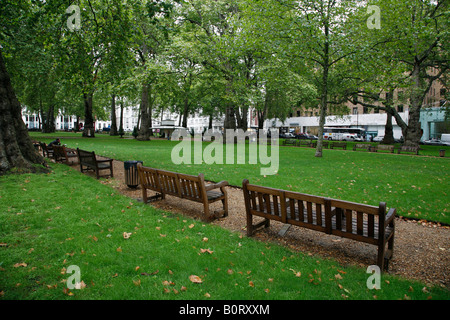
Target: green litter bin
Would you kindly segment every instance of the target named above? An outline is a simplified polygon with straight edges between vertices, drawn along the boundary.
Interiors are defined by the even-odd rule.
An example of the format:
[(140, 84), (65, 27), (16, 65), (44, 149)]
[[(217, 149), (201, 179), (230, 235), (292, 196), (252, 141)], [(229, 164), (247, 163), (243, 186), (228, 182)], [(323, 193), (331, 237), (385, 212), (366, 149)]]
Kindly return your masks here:
[(138, 163), (144, 164), (143, 163), (142, 161), (136, 161), (132, 160), (134, 161), (125, 161), (124, 163), (125, 177), (125, 182), (129, 188), (136, 188), (139, 184), (139, 178), (137, 168)]

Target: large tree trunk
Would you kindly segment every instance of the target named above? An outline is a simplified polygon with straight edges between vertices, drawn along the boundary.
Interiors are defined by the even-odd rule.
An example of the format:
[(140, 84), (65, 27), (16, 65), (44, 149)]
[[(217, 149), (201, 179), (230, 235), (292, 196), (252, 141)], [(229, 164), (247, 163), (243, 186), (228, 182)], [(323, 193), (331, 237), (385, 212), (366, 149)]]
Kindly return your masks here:
[(325, 124), (327, 112), (327, 90), (325, 87), (325, 90), (322, 96), (320, 108), (319, 128), (318, 131), (318, 139), (316, 148), (315, 157), (322, 157), (323, 155), (323, 132)]
[(10, 78), (3, 60), (1, 49), (0, 50), (0, 176), (13, 169), (17, 172), (35, 172), (39, 170), (44, 171), (48, 171), (45, 167), (45, 161), (34, 147), (25, 125), (22, 119), (20, 104), (16, 97), (14, 90), (11, 85)]
[(187, 122), (189, 114), (189, 100), (187, 96), (187, 94), (184, 100), (184, 106), (182, 116), (183, 120), (182, 121), (182, 127), (187, 128)]
[(330, 50), (328, 41), (329, 37), (329, 31), (328, 22), (325, 25), (325, 32), (326, 40), (324, 46), (324, 62), (322, 66), (323, 67), (322, 80), (320, 111), (319, 127), (318, 134), (318, 140), (315, 155), (315, 157), (323, 157), (323, 132), (326, 120), (327, 111), (328, 93), (328, 88), (329, 66), (329, 50)]
[(395, 90), (391, 89), (385, 103), (386, 109), (387, 118), (385, 126), (385, 132), (384, 137), (382, 143), (385, 144), (392, 144), (394, 143), (393, 128), (392, 120), (393, 114), (393, 97), (394, 91)]
[(385, 133), (382, 142), (382, 144), (392, 144), (395, 142), (393, 134), (393, 126), (392, 119), (393, 115), (391, 109), (391, 107), (387, 107), (386, 110), (387, 118), (385, 126)]
[(420, 64), (416, 63), (412, 74), (413, 84), (413, 88), (411, 94), (411, 103), (409, 111), (409, 115), (408, 128), (404, 137), (406, 146), (418, 146), (422, 136), (423, 132), (421, 127), (420, 118), (420, 112), (423, 100), (423, 94), (420, 89), (421, 88), (420, 73)]
[(324, 66), (323, 74), (322, 93), (320, 107), (319, 129), (318, 130), (318, 139), (316, 148), (315, 157), (323, 157), (323, 133), (326, 120), (327, 112), (328, 90), (328, 65)]
[(116, 136), (118, 135), (117, 126), (116, 107), (116, 99), (115, 95), (112, 95), (111, 108), (111, 121), (110, 136)]
[(85, 92), (84, 96), (85, 116), (85, 121), (84, 128), (82, 136), (85, 137), (95, 137), (95, 131), (93, 115), (93, 93), (87, 94)]
[(43, 116), (42, 123), (42, 133), (52, 133), (56, 131), (55, 124), (54, 107), (52, 104), (48, 109), (47, 113), (44, 118)]
[(151, 125), (151, 110), (149, 110), (149, 85), (145, 84), (144, 83), (142, 90), (141, 99), (141, 103), (140, 107), (141, 111), (141, 123), (138, 135), (136, 139), (140, 141), (143, 141), (150, 140), (150, 129), (149, 129)]
[(124, 131), (123, 126), (123, 120), (124, 104), (122, 100), (120, 107), (120, 115), (119, 124), (119, 128), (118, 135), (119, 133)]
[(237, 127), (245, 132), (248, 130), (248, 107), (242, 107), (242, 109), (241, 110), (237, 110), (236, 114), (237, 120)]

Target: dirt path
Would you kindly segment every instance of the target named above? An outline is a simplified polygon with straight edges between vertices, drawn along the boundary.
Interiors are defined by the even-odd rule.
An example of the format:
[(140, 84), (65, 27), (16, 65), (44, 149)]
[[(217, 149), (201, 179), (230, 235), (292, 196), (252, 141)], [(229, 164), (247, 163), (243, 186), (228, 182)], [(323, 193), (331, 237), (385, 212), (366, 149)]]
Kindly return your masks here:
[[(432, 284), (436, 284), (450, 289), (450, 228), (433, 223), (421, 222), (397, 218), (394, 251), (394, 256), (389, 267), (389, 273), (412, 279), (419, 280)], [(333, 259), (344, 265), (349, 264), (358, 265), (365, 268), (370, 265), (375, 264), (377, 251), (375, 246), (292, 226), (284, 236), (280, 237), (278, 233), (283, 225), (271, 220), (271, 227), (257, 232), (254, 237), (260, 240), (276, 242), (293, 250), (303, 252), (310, 255)], [(228, 187), (229, 216), (225, 218), (216, 220), (212, 223), (227, 229), (245, 234), (246, 222), (245, 211), (242, 190), (238, 188)], [(182, 214), (197, 219), (203, 212), (202, 204), (189, 201), (181, 201), (177, 197), (167, 196), (165, 200), (156, 201), (152, 203), (154, 207), (168, 211)], [(107, 184), (116, 189), (121, 193), (131, 198), (141, 200), (141, 190), (128, 188), (125, 183), (123, 162), (114, 161), (114, 179), (101, 180), (102, 183)], [(212, 209), (220, 209), (220, 204), (211, 204)], [(71, 166), (79, 171), (78, 164)]]

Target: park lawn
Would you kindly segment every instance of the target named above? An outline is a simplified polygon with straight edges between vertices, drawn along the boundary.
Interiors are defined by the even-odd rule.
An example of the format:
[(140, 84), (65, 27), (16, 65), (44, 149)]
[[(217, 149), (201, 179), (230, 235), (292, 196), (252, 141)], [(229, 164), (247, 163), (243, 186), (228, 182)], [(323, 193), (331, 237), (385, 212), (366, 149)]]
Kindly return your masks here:
[[(93, 150), (98, 154), (124, 161), (131, 160), (140, 160), (147, 166), (191, 174), (204, 173), (207, 180), (216, 181), (227, 180), (231, 185), (242, 186), (242, 179), (249, 179), (250, 183), (276, 188), (300, 192), (373, 205), (377, 206), (382, 201), (386, 202), (388, 207), (396, 207), (398, 216), (450, 224), (450, 203), (448, 199), (450, 158), (449, 160), (450, 148), (446, 147), (447, 157), (402, 155), (385, 153), (372, 153), (361, 151), (352, 151), (351, 142), (347, 150), (331, 150), (325, 149), (323, 158), (314, 157), (315, 150), (311, 148), (281, 146), (279, 150), (279, 169), (276, 175), (261, 175), (260, 169), (270, 165), (248, 164), (226, 164), (185, 164), (177, 165), (172, 162), (171, 151), (179, 142), (160, 140), (142, 142), (131, 139), (122, 139), (99, 134), (95, 139), (73, 137), (62, 140), (70, 147)], [(422, 146), (421, 154), (438, 154), (443, 147), (433, 146)], [(209, 144), (203, 142), (203, 149)], [(39, 134), (35, 134), (34, 139), (39, 138)], [(43, 139), (48, 142), (51, 138)]]
[[(381, 290), (368, 290), (366, 283), (369, 276), (365, 269), (341, 266), (331, 260), (325, 260), (295, 252), (272, 243), (264, 243), (197, 220), (161, 211), (125, 197), (110, 187), (65, 165), (51, 164), (53, 172), (48, 174), (7, 175), (0, 178), (0, 300), (109, 300), (170, 299), (197, 300), (330, 299), (394, 300), (399, 299), (450, 299), (449, 290), (427, 286), (422, 283), (382, 274)], [(70, 266), (79, 266), (82, 289), (67, 289), (67, 281), (71, 282)]]

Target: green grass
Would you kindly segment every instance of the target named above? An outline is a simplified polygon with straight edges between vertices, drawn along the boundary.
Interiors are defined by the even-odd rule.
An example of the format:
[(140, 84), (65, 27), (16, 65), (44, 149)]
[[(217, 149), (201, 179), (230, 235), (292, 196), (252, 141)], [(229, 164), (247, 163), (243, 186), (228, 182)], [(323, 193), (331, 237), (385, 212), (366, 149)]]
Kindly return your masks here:
[[(447, 300), (450, 296), (447, 290), (387, 275), (382, 275), (381, 290), (369, 290), (366, 286), (368, 275), (363, 268), (341, 267), (335, 262), (305, 255), (271, 243), (265, 243), (233, 233), (216, 226), (157, 210), (151, 206), (136, 202), (119, 194), (111, 188), (64, 165), (52, 164), (53, 172), (49, 174), (6, 175), (0, 178), (0, 300), (129, 299), (173, 299), (194, 300), (308, 299), (440, 299)], [(72, 275), (65, 272), (72, 264), (79, 267), (85, 288), (80, 290), (67, 290), (66, 280)], [(189, 280), (190, 275), (197, 275), (203, 283), (194, 283)], [(132, 233), (128, 240), (124, 238), (123, 232)]]
[[(141, 160), (147, 166), (191, 174), (205, 173), (206, 179), (213, 181), (227, 180), (231, 185), (242, 186), (242, 179), (249, 179), (251, 183), (288, 190), (374, 205), (378, 205), (380, 201), (386, 202), (388, 207), (395, 207), (399, 216), (450, 224), (450, 203), (448, 199), (450, 158), (450, 147), (422, 146), (421, 156), (352, 151), (352, 143), (348, 143), (348, 150), (332, 150), (324, 149), (324, 158), (314, 158), (315, 150), (311, 148), (299, 147), (280, 147), (280, 159), (279, 172), (275, 175), (261, 176), (260, 170), (263, 165), (199, 164), (175, 165), (171, 159), (172, 148), (179, 143), (162, 140), (154, 140), (145, 142), (102, 135), (94, 139), (82, 138), (73, 135), (62, 140), (70, 147), (96, 151), (96, 153), (119, 160)], [(437, 156), (441, 148), (447, 150), (446, 157), (441, 158)], [(38, 139), (43, 136), (35, 133), (33, 138)], [(43, 141), (51, 141), (49, 137)], [(204, 142), (203, 149), (208, 144)]]

